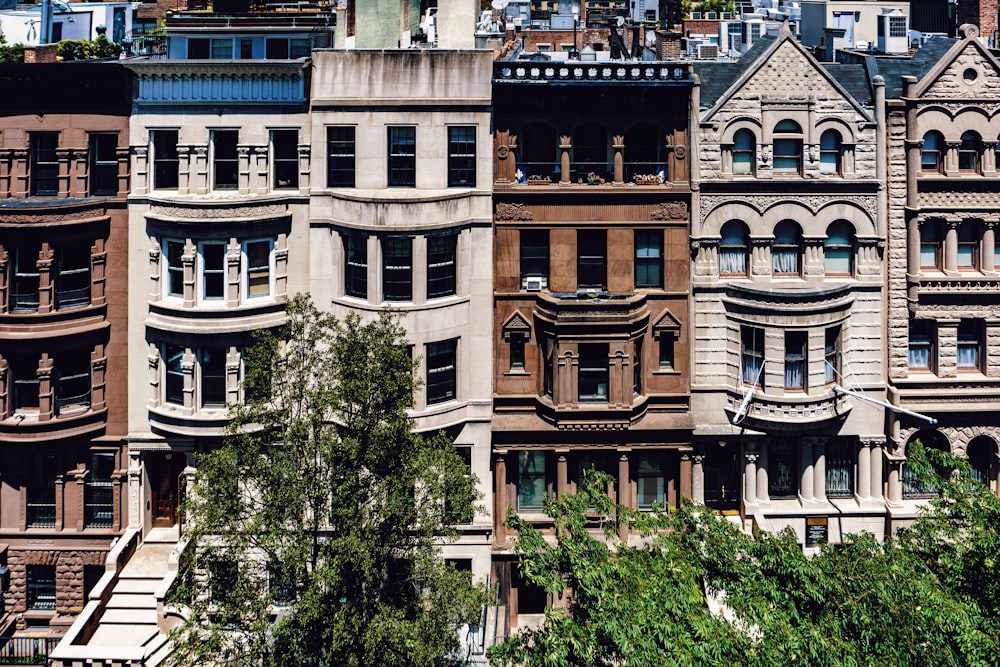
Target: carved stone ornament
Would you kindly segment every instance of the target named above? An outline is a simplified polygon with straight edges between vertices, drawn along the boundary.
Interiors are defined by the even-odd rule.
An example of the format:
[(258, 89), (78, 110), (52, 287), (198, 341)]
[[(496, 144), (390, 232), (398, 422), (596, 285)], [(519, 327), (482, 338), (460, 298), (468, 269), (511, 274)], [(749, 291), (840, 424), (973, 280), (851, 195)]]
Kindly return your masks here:
[(226, 203), (220, 202), (218, 206), (212, 206), (212, 202), (206, 202), (204, 206), (190, 207), (153, 205), (150, 210), (150, 215), (180, 218), (207, 219), (232, 218), (270, 217), (287, 213), (287, 207), (282, 204), (272, 204), (256, 206), (232, 206), (230, 202)]
[(497, 157), (502, 160), (507, 158), (510, 151), (507, 145), (501, 145), (497, 147)]
[(529, 211), (524, 209), (524, 204), (520, 203), (497, 203), (495, 216), (497, 220), (514, 221), (530, 221), (534, 220), (533, 214)]
[(681, 144), (682, 145), (677, 145), (674, 149), (674, 154), (677, 159), (684, 159), (686, 156), (686, 149), (685, 145)]
[[(877, 196), (871, 195), (846, 196), (840, 195), (831, 196), (817, 195), (791, 196), (787, 195), (744, 195), (738, 199), (761, 214), (773, 206), (785, 204), (791, 201), (804, 205), (814, 214), (827, 205), (837, 202), (846, 202), (862, 208), (873, 222), (877, 217)], [(720, 206), (734, 202), (736, 198), (731, 195), (704, 195), (700, 198), (701, 204), (701, 224), (703, 225), (711, 212)]]
[(688, 217), (688, 207), (686, 202), (672, 202), (670, 203), (661, 203), (650, 213), (650, 219), (655, 220), (686, 220)]

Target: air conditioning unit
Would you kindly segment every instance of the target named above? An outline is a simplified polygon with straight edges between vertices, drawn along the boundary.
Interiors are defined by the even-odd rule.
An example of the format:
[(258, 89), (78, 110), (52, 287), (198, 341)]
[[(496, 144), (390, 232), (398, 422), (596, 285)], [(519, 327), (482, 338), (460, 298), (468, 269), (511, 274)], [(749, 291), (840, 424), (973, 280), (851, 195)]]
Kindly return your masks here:
[(710, 20), (714, 20), (718, 18), (718, 16), (717, 12), (711, 11), (705, 13), (705, 18)]
[(525, 277), (525, 289), (528, 291), (541, 291), (543, 288), (543, 277), (537, 276)]
[(724, 20), (730, 20), (734, 17), (733, 16), (732, 12), (722, 12), (720, 17)]
[(718, 58), (718, 46), (714, 44), (699, 44), (697, 47), (697, 58), (700, 60), (714, 60)]
[(690, 13), (690, 16), (692, 20), (700, 20), (702, 17), (702, 12), (698, 11), (694, 11)]

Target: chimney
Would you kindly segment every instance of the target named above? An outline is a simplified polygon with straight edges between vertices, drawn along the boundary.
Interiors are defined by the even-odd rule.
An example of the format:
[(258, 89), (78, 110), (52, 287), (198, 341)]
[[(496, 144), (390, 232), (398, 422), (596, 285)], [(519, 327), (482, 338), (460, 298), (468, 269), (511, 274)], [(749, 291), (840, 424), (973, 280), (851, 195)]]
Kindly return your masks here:
[(57, 44), (53, 43), (51, 44), (41, 44), (34, 46), (25, 46), (24, 51), (24, 63), (52, 63), (57, 62)]

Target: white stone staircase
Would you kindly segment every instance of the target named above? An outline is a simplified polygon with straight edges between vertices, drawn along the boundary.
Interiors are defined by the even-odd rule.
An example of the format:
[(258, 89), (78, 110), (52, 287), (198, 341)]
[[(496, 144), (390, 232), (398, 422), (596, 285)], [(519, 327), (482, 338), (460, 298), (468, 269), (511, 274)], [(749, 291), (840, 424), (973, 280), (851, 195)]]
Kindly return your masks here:
[[(97, 620), (96, 627), (83, 644), (71, 640), (70, 635), (87, 636), (74, 627), (52, 655), (54, 665), (86, 664), (91, 665), (130, 665), (150, 667), (160, 664), (170, 651), (168, 638), (158, 625), (158, 598), (162, 598), (164, 582), (170, 572), (170, 556), (178, 547), (179, 533), (178, 528), (153, 528), (113, 579), (110, 592), (102, 597), (106, 602), (93, 610), (91, 618)], [(87, 662), (77, 663), (82, 658)]]

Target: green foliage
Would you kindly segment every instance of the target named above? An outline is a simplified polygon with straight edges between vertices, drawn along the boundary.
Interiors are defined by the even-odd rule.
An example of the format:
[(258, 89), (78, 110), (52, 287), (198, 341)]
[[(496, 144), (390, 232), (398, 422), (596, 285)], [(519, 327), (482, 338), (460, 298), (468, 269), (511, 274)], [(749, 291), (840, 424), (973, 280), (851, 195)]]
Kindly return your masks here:
[(119, 55), (120, 47), (109, 40), (102, 34), (92, 41), (82, 40), (63, 40), (57, 43), (57, 57), (63, 61), (115, 58)]
[(13, 63), (21, 63), (24, 59), (24, 45), (20, 43), (8, 46), (6, 37), (0, 32), (0, 64)]
[[(457, 664), (458, 625), (477, 622), (486, 592), (440, 558), (436, 544), (455, 535), (448, 508), (462, 513), (474, 502), (475, 483), (451, 442), (442, 435), (427, 438), (413, 433), (406, 411), (412, 404), (415, 365), (396, 317), (385, 311), (368, 324), (353, 315), (341, 321), (319, 313), (305, 297), (295, 297), (287, 306), (288, 322), (277, 336), (265, 332), (246, 356), (246, 404), (231, 406), (232, 424), (221, 447), (200, 457), (194, 490), (186, 500), (188, 556), (172, 598), (190, 610), (189, 622), (176, 632), (175, 664), (400, 666)], [(271, 578), (270, 595), (284, 605), (276, 616), (267, 590)]]
[(735, 4), (734, 0), (704, 0), (698, 4), (698, 10), (704, 12), (708, 12), (712, 11), (721, 13), (722, 12), (735, 12)]
[[(871, 535), (850, 536), (844, 544), (826, 546), (816, 555), (806, 557), (791, 531), (746, 535), (706, 508), (687, 504), (675, 511), (644, 514), (612, 504), (606, 493), (607, 476), (594, 475), (579, 494), (547, 501), (546, 512), (555, 522), (556, 544), (548, 543), (539, 531), (514, 514), (507, 523), (519, 532), (515, 542), (524, 578), (569, 602), (566, 609), (549, 608), (542, 629), (520, 632), (489, 652), (492, 665), (545, 666), (735, 665), (948, 666), (995, 664), (1000, 647), (997, 606), (1000, 602), (996, 564), (1000, 558), (1000, 501), (971, 480), (961, 462), (938, 460), (937, 465), (956, 470), (947, 480), (936, 480), (943, 493), (910, 529), (882, 544)], [(617, 537), (623, 522), (645, 536), (641, 546), (624, 545)], [(935, 475), (917, 444), (907, 462), (926, 476)], [(605, 518), (603, 540), (592, 533), (594, 511)]]

